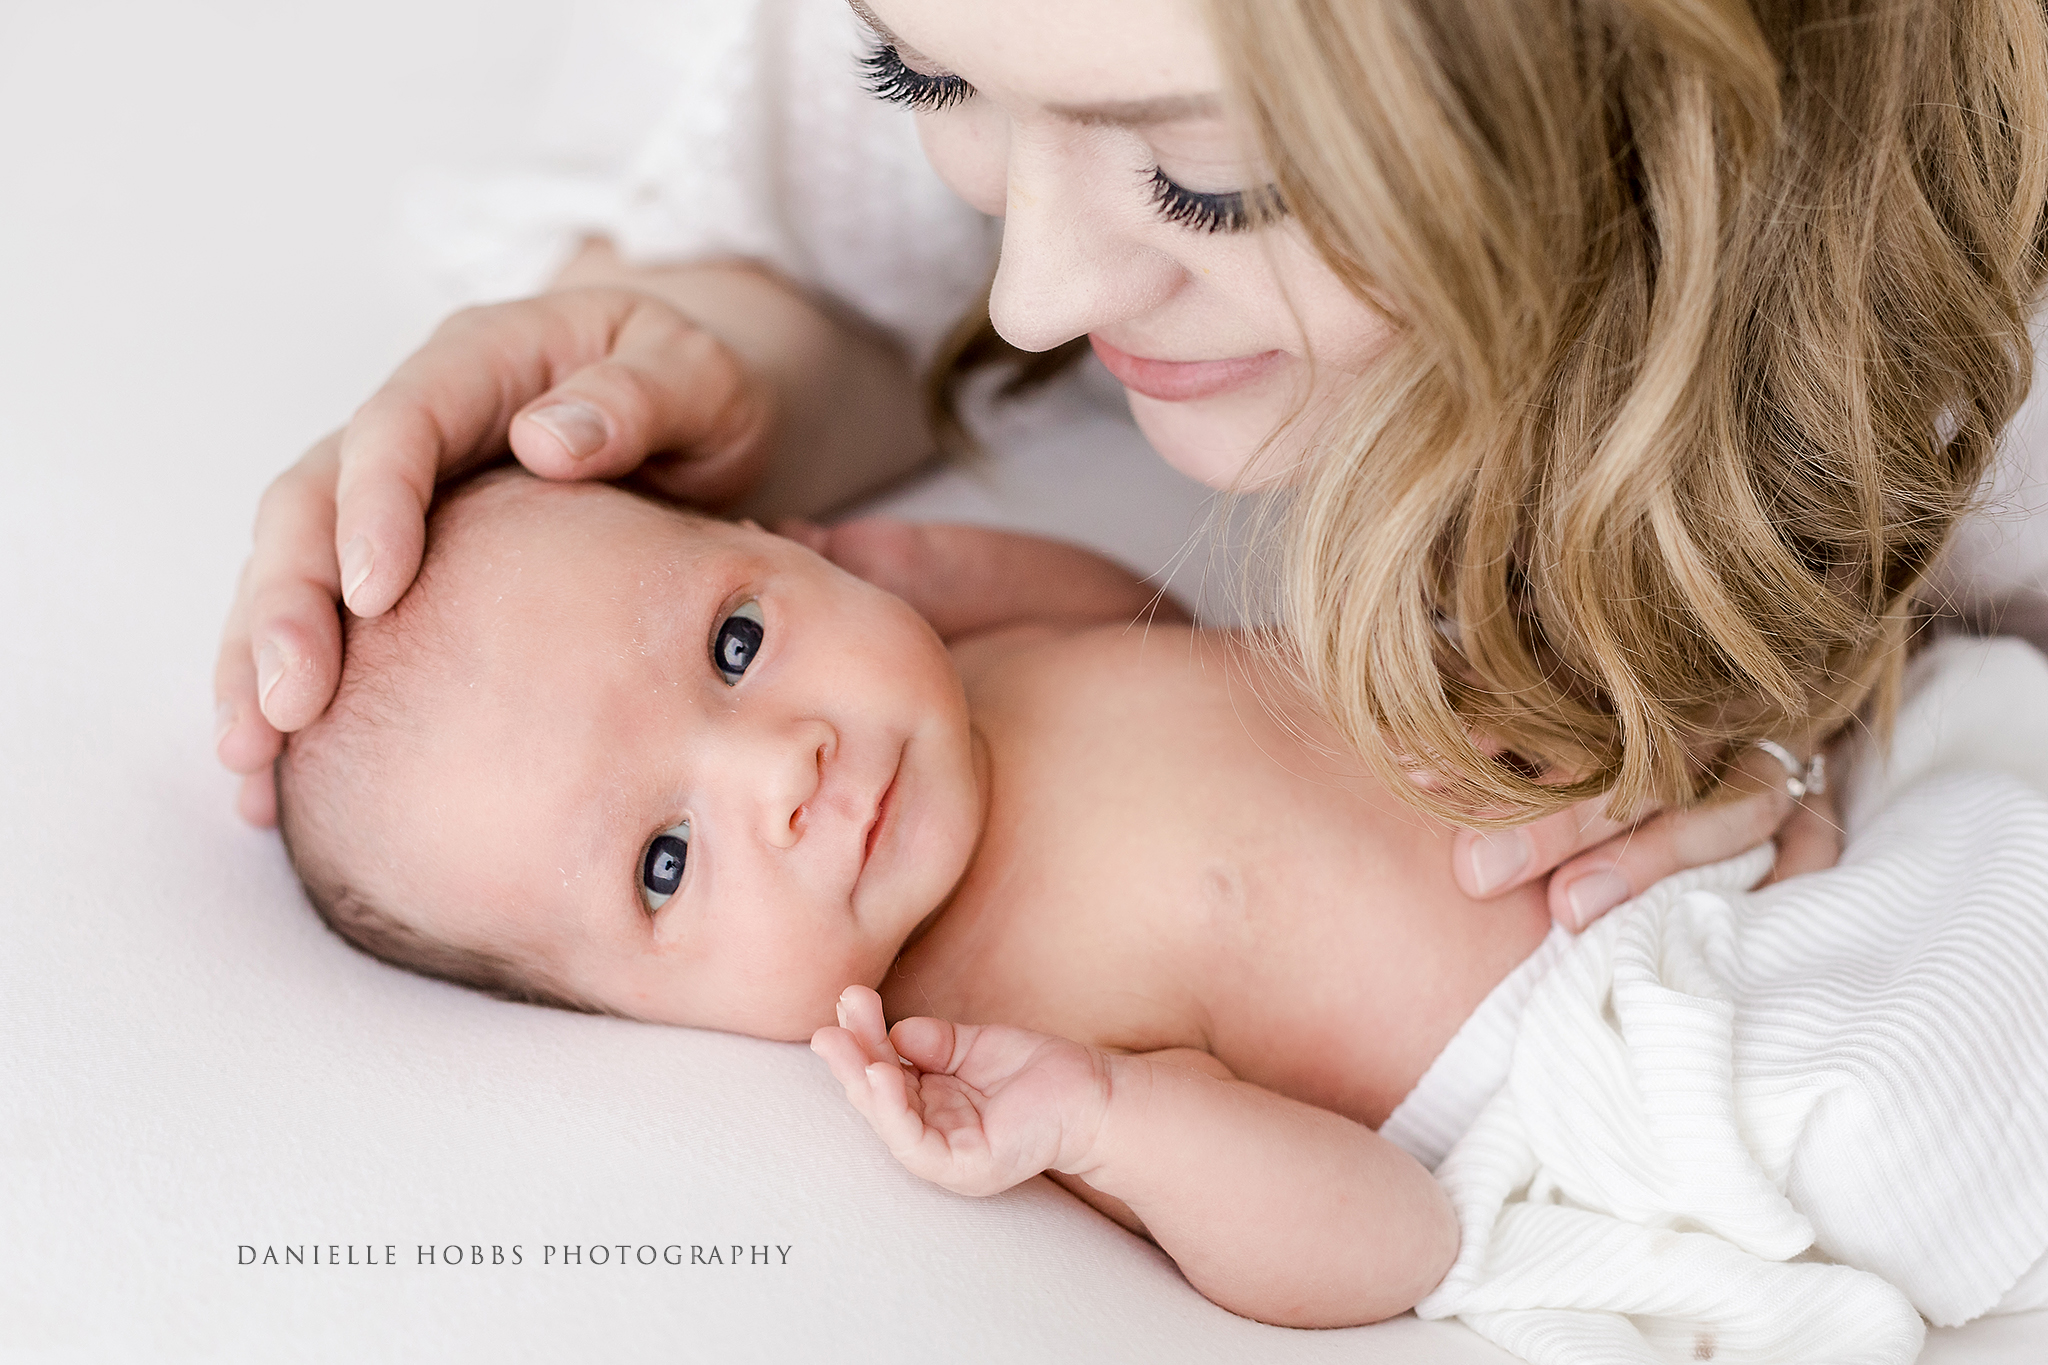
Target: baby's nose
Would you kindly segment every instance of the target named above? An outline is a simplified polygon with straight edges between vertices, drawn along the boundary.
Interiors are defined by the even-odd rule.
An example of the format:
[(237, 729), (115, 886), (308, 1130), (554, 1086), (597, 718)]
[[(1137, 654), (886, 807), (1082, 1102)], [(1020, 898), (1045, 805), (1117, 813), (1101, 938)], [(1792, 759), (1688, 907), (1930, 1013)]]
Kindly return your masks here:
[(837, 737), (830, 727), (820, 722), (806, 722), (775, 741), (773, 757), (768, 758), (763, 789), (764, 804), (761, 812), (762, 838), (774, 848), (791, 848), (802, 839), (808, 817), (808, 806), (819, 790), (824, 770), (836, 754)]

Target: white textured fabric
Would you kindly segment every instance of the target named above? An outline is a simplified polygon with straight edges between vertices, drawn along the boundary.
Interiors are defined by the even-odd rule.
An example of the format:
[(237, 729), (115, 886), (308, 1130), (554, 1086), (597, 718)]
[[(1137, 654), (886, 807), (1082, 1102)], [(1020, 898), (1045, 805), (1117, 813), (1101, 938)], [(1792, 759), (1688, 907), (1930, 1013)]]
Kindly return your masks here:
[(2048, 661), (2019, 642), (1947, 641), (1917, 662), (1890, 761), (1859, 760), (1847, 798), (1850, 844), (1838, 869), (1745, 893), (1770, 865), (1768, 848), (1667, 880), (1586, 932), (1531, 994), (1506, 1083), (1437, 1172), (1459, 1212), (1463, 1241), (1456, 1267), (1417, 1311), (1428, 1318), (1454, 1315), (1530, 1361), (1574, 1365), (1690, 1360), (1911, 1362), (1928, 1320), (1956, 1325), (1995, 1309), (2048, 1250)]
[(974, 301), (994, 268), (998, 226), (953, 195), (925, 161), (909, 111), (875, 100), (861, 83), (862, 30), (844, 0), (596, 0), (578, 7), (556, 82), (539, 110), (540, 137), (533, 166), (521, 174), (472, 180), (419, 193), (411, 205), (416, 231), (440, 256), (454, 292), (470, 298), (517, 296), (540, 289), (582, 237), (602, 234), (633, 261), (752, 258), (828, 295), (893, 334), (920, 365)]

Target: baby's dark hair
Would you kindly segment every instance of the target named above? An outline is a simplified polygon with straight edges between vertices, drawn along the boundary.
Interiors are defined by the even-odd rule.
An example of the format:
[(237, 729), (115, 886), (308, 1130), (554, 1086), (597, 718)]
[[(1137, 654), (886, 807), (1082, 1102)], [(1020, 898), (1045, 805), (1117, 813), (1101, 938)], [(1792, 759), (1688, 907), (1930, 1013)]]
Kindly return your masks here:
[(342, 612), (343, 672), (334, 700), (317, 722), (290, 736), (275, 766), (278, 826), (287, 853), (314, 910), (329, 928), (352, 946), (390, 965), (513, 1001), (591, 1013), (604, 1012), (559, 985), (519, 954), (452, 942), (421, 930), (392, 907), (399, 890), (377, 887), (376, 868), (390, 865), (365, 838), (361, 813), (392, 766), (393, 751), (416, 721), (404, 703), (408, 687), (446, 657), (449, 627), (436, 602), (435, 579), (451, 545), (461, 542), (466, 508), (488, 489), (524, 475), (508, 473), (475, 480), (438, 500), (428, 524), (426, 552), (418, 578), (395, 608), (377, 618), (361, 619)]

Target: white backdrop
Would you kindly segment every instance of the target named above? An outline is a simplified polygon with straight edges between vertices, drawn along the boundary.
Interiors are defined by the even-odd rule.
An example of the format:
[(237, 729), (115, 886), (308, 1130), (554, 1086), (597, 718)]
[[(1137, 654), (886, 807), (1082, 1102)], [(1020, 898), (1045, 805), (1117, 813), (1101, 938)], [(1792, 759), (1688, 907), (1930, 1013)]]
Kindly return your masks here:
[[(274, 838), (233, 821), (230, 779), (213, 763), (210, 676), (216, 632), (260, 487), (417, 345), (443, 304), (399, 227), (398, 197), (443, 167), (488, 168), (513, 158), (568, 0), (361, 0), (349, 6), (0, 0), (0, 1088), (0, 1358), (8, 1361), (727, 1360), (1123, 1359), (1440, 1362), (1504, 1360), (1461, 1329), (1402, 1321), (1344, 1333), (1291, 1333), (1238, 1320), (1200, 1300), (1162, 1257), (1041, 1182), (994, 1201), (962, 1201), (912, 1181), (877, 1147), (805, 1049), (508, 1006), (383, 969), (339, 945), (305, 909)], [(1058, 445), (1025, 438), (980, 482), (955, 473), (898, 505), (1063, 530), (1153, 569), (1202, 517), (1199, 493), (1137, 454), (1113, 412), (1070, 393)], [(1928, 1361), (2036, 1361), (2048, 1354), (2048, 1327), (2010, 1320), (1936, 1337)], [(295, 1247), (341, 1265), (240, 1265), (244, 1248)], [(687, 1264), (690, 1247), (722, 1249), (719, 1266)]]

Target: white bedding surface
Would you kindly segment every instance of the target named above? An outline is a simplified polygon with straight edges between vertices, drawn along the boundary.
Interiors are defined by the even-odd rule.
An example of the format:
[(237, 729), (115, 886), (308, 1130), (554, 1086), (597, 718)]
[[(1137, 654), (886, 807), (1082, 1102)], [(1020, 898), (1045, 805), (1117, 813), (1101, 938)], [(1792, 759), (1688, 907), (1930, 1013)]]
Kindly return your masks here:
[[(41, 1361), (1053, 1359), (1477, 1362), (1507, 1359), (1461, 1328), (1406, 1319), (1368, 1330), (1298, 1334), (1241, 1321), (1199, 1299), (1161, 1256), (1040, 1181), (992, 1201), (963, 1201), (910, 1179), (881, 1151), (804, 1049), (510, 1006), (384, 969), (328, 937), (303, 905), (273, 836), (239, 827), (210, 751), (213, 638), (262, 483), (365, 394), (439, 311), (395, 224), (399, 189), (435, 168), (507, 157), (565, 0), (294, 7), (220, 4), (14, 6), (0, 15), (0, 736), (0, 1361)], [(900, 507), (1066, 531), (1151, 568), (1169, 558), (1201, 511), (1198, 494), (1124, 446), (1098, 417), (1091, 436), (905, 493)], [(1934, 1336), (1926, 1361), (2015, 1363), (2048, 1356), (2048, 1320), (2007, 1320)], [(588, 1265), (595, 1245), (790, 1248), (787, 1265)], [(240, 1247), (335, 1247), (341, 1265), (240, 1266)], [(464, 1247), (463, 1265), (418, 1264), (421, 1245)], [(546, 1248), (574, 1244), (585, 1265), (537, 1264)]]

